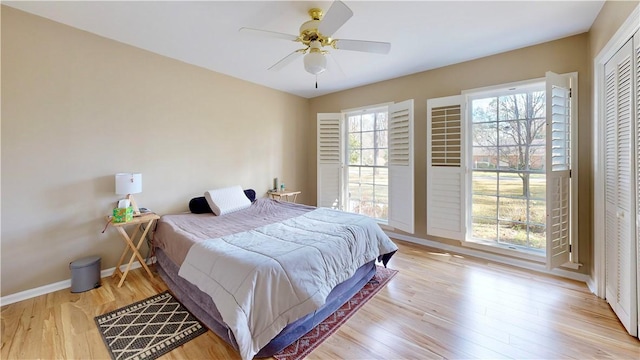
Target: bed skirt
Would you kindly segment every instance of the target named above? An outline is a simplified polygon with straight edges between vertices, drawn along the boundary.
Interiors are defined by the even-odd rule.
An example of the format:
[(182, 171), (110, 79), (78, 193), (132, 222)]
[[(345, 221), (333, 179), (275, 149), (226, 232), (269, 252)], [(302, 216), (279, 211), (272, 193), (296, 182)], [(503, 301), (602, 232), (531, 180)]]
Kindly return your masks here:
[[(339, 284), (329, 293), (325, 305), (304, 317), (299, 319), (285, 327), (278, 335), (259, 351), (256, 357), (270, 357), (283, 349), (308, 332), (340, 307), (355, 294), (375, 275), (376, 269), (375, 261), (371, 261), (358, 269), (353, 277)], [(232, 332), (224, 323), (216, 307), (211, 298), (192, 284), (178, 276), (179, 267), (168, 258), (160, 248), (156, 248), (157, 269), (159, 274), (173, 294), (187, 309), (210, 329), (237, 350), (238, 347)]]

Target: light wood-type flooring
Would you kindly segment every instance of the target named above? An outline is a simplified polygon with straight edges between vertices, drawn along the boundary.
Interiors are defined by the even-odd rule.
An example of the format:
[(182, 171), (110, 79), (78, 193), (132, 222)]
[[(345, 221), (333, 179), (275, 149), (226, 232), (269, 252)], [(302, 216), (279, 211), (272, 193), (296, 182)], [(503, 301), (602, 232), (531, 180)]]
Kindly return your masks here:
[[(640, 341), (627, 334), (605, 301), (591, 294), (585, 284), (431, 249), (397, 240), (400, 249), (388, 266), (400, 271), (385, 287), (334, 334), (309, 355), (308, 359), (427, 359), (431, 358), (468, 359), (474, 358), (493, 359), (511, 358), (520, 359), (640, 359)], [(141, 269), (135, 269), (121, 288), (116, 288), (114, 279), (106, 278), (100, 288), (77, 294), (63, 290), (1, 307), (2, 359), (55, 359), (108, 359), (109, 355), (94, 322), (94, 317), (163, 291), (167, 288), (158, 275), (151, 282)], [(162, 359), (235, 359), (240, 358), (234, 350), (210, 331), (166, 355)]]

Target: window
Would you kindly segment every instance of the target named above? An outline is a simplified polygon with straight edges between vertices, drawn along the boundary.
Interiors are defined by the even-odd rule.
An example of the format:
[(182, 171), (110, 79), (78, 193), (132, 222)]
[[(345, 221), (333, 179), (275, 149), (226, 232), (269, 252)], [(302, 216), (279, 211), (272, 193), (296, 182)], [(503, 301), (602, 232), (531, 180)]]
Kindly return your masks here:
[(354, 112), (345, 114), (347, 121), (347, 176), (348, 190), (346, 211), (367, 215), (386, 223), (388, 218), (388, 115), (386, 107), (382, 109), (369, 110), (362, 112)]
[(498, 243), (530, 250), (544, 251), (546, 244), (546, 204), (545, 200), (546, 188), (545, 160), (546, 142), (546, 107), (545, 84), (541, 82), (528, 87), (502, 89), (490, 94), (468, 95), (471, 142), (471, 240), (494, 241)]
[(577, 244), (571, 244), (571, 238), (577, 236), (577, 224), (575, 220), (577, 177), (571, 173), (577, 162), (573, 150), (576, 131), (572, 118), (577, 114), (576, 90), (577, 86), (577, 74), (559, 75), (549, 72), (544, 79), (468, 91), (461, 95), (427, 100), (427, 234), (461, 241), (463, 245), (480, 247), (484, 249), (535, 260), (545, 256), (548, 269), (572, 262), (572, 268), (578, 265)]
[(322, 207), (330, 207), (367, 215), (400, 230), (410, 233), (414, 233), (414, 178), (413, 133), (413, 99), (398, 103), (346, 111), (342, 113), (317, 113), (317, 206)]

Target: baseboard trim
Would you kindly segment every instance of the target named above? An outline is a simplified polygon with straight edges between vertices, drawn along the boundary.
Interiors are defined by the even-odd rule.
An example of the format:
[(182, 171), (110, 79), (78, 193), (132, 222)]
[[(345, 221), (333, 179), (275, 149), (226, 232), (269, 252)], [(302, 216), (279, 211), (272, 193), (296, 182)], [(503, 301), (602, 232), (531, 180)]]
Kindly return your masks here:
[[(8, 305), (14, 303), (50, 293), (71, 287), (71, 279), (67, 279), (62, 281), (27, 290), (6, 296), (0, 297), (0, 306)], [(112, 267), (108, 269), (101, 270), (100, 274), (101, 278), (111, 277), (116, 267)], [(131, 270), (142, 267), (136, 260), (131, 266)], [(155, 262), (155, 256), (147, 260), (147, 264), (151, 264)], [(126, 269), (126, 265), (122, 265), (119, 270), (123, 271)]]
[(387, 235), (393, 238), (418, 244), (446, 251), (449, 251), (463, 255), (471, 256), (488, 260), (525, 269), (542, 273), (549, 274), (566, 278), (586, 283), (590, 290), (594, 291), (589, 284), (590, 277), (587, 275), (560, 269), (547, 270), (545, 265), (538, 264), (502, 255), (481, 251), (466, 247), (450, 245), (435, 241), (396, 233), (391, 231), (384, 231)]
[[(597, 289), (597, 285), (593, 277), (589, 276), (586, 282), (586, 283), (589, 289), (593, 294), (598, 295)], [(604, 295), (600, 298), (604, 299)]]

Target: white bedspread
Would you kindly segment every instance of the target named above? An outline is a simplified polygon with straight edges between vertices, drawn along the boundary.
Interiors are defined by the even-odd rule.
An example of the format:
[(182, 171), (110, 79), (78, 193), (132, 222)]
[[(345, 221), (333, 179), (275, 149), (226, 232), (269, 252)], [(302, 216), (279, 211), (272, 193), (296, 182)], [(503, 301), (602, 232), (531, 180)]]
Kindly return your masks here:
[(192, 246), (179, 272), (181, 276), (212, 297), (224, 321), (233, 332), (243, 359), (250, 359), (289, 323), (321, 307), (332, 288), (351, 277), (359, 267), (383, 254), (395, 251), (397, 247), (371, 218), (324, 208), (320, 208), (300, 216), (245, 232), (200, 242)]

